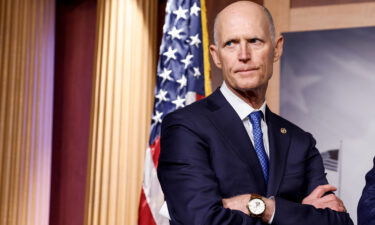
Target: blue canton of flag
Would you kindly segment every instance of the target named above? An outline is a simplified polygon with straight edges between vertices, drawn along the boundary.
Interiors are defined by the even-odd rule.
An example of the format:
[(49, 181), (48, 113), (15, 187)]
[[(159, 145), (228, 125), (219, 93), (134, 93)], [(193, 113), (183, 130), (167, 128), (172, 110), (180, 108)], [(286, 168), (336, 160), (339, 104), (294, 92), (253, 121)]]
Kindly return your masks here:
[(155, 93), (155, 102), (151, 128), (150, 146), (160, 134), (161, 122), (165, 115), (194, 101), (205, 95), (204, 90), (202, 33), (200, 0), (168, 0), (166, 10), (165, 23), (163, 29), (163, 36), (161, 45), (157, 73), (157, 81)]

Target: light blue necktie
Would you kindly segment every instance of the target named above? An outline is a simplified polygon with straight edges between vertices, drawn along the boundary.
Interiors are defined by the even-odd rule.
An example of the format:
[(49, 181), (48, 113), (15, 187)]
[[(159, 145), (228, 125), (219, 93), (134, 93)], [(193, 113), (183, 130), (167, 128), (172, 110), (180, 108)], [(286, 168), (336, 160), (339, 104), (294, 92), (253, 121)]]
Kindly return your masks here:
[(257, 155), (262, 168), (263, 173), (266, 184), (268, 183), (268, 179), (269, 175), (268, 170), (269, 166), (268, 157), (265, 151), (263, 140), (263, 135), (261, 127), (261, 120), (263, 116), (262, 111), (255, 111), (251, 113), (250, 112), (249, 118), (253, 128), (253, 132), (254, 142), (255, 151)]

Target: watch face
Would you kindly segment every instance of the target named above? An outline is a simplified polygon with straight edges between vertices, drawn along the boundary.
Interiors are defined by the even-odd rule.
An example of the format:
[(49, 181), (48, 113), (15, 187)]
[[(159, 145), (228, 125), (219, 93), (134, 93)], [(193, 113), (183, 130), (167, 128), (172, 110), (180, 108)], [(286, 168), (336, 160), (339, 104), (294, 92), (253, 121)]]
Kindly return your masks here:
[(259, 215), (263, 213), (265, 210), (265, 203), (260, 199), (253, 199), (248, 203), (248, 207), (251, 213), (255, 215)]

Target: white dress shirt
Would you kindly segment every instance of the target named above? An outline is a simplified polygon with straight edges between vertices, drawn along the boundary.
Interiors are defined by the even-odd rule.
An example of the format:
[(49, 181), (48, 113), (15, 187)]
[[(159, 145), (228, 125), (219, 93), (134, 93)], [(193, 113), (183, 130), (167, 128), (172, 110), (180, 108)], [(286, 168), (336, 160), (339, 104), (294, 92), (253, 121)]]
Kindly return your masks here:
[(265, 115), (266, 103), (265, 101), (259, 109), (255, 109), (248, 104), (235, 94), (229, 89), (225, 82), (223, 82), (222, 87), (221, 85), (220, 90), (225, 98), (230, 104), (234, 109), (240, 118), (243, 122), (243, 123), (248, 135), (250, 138), (253, 145), (254, 147), (254, 143), (253, 128), (248, 116), (253, 112), (256, 111), (262, 111), (263, 115), (263, 120), (261, 120), (261, 127), (263, 135), (263, 140), (265, 151), (268, 157), (269, 157), (269, 149), (268, 128), (265, 119)]

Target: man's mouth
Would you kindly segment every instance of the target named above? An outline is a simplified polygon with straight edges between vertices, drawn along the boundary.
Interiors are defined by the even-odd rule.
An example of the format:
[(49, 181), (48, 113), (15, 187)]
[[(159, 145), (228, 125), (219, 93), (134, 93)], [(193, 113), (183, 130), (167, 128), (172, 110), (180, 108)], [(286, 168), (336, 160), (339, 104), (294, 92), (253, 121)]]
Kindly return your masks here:
[(259, 69), (258, 67), (251, 67), (247, 68), (242, 68), (234, 71), (237, 73), (244, 73), (251, 72), (255, 71)]

